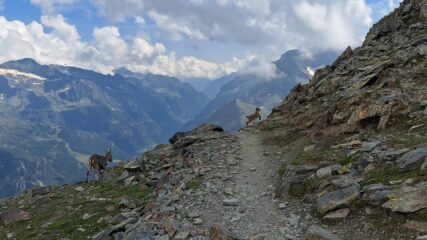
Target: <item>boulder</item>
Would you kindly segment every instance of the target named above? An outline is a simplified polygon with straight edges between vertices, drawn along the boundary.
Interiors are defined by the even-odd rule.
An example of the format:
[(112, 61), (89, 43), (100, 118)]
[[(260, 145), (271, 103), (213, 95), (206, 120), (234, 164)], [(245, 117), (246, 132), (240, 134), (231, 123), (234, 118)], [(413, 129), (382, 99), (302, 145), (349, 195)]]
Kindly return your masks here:
[(341, 176), (338, 178), (331, 180), (331, 182), (335, 187), (340, 188), (344, 188), (348, 187), (352, 185), (358, 185), (357, 181), (352, 178), (352, 177), (347, 176), (343, 175), (345, 176)]
[(124, 165), (124, 168), (129, 171), (142, 171), (143, 169), (140, 162), (136, 160), (132, 160), (134, 161), (130, 161)]
[(378, 146), (381, 142), (377, 141), (372, 141), (374, 142), (362, 142), (361, 149), (360, 147), (359, 151), (364, 152), (370, 152)]
[(339, 238), (335, 235), (329, 231), (321, 227), (313, 225), (314, 226), (310, 226), (304, 236), (306, 240), (338, 240)]
[(284, 175), (282, 176), (277, 188), (275, 192), (276, 198), (279, 198), (283, 200), (287, 200), (289, 197), (289, 193), (291, 189), (294, 185), (302, 183), (305, 180), (312, 174), (316, 171), (318, 167), (313, 165), (289, 165)]
[(316, 207), (319, 212), (323, 214), (335, 209), (336, 209), (342, 206), (348, 206), (355, 200), (359, 197), (360, 193), (359, 194), (360, 187), (356, 185), (354, 185), (335, 191), (326, 193), (320, 196), (317, 200)]
[(322, 178), (326, 177), (331, 176), (332, 172), (332, 170), (331, 166), (329, 166), (321, 168), (316, 171), (316, 175), (318, 178)]
[(398, 159), (399, 167), (401, 171), (409, 171), (414, 170), (420, 168), (420, 167), (427, 158), (427, 148), (418, 148), (416, 149), (411, 151), (404, 154)]
[(41, 187), (38, 187), (31, 189), (31, 192), (32, 196), (41, 195), (45, 195), (53, 191), (53, 187), (51, 186), (45, 186)]
[(406, 187), (402, 189), (397, 192), (393, 193), (388, 196), (389, 200), (381, 206), (388, 209), (389, 209), (395, 212), (410, 213), (415, 212), (427, 208), (427, 184), (423, 185), (425, 186), (414, 188), (416, 187)]
[(210, 131), (217, 132), (223, 132), (224, 130), (223, 128), (217, 125), (211, 124), (203, 124), (198, 127), (192, 130), (193, 131), (183, 132), (178, 132), (171, 138), (169, 140), (170, 143), (173, 144), (177, 143), (177, 142), (186, 137), (191, 135), (195, 135), (206, 132), (212, 132)]

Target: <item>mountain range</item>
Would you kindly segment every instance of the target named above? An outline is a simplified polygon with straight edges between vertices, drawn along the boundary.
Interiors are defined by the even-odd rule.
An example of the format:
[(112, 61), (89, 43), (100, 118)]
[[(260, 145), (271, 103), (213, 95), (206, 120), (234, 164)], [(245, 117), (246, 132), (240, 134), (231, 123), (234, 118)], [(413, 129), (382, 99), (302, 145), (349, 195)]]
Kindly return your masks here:
[(171, 77), (149, 74), (136, 74), (120, 68), (115, 75), (107, 75), (78, 68), (53, 65), (42, 65), (31, 59), (24, 59), (0, 64), (0, 71), (0, 196), (7, 196), (32, 186), (59, 183), (81, 179), (84, 172), (83, 165), (91, 154), (96, 152), (102, 154), (106, 148), (113, 147), (113, 157), (120, 160), (133, 158), (155, 144), (164, 142), (186, 122), (192, 119), (205, 105), (208, 99), (191, 86)]
[[(263, 107), (262, 115), (266, 117), (270, 112), (273, 107), (280, 103), (283, 99), (295, 85), (301, 82), (308, 82), (315, 69), (332, 63), (339, 53), (333, 51), (325, 51), (309, 56), (302, 52), (297, 50), (290, 50), (285, 53), (276, 61), (272, 63), (275, 70), (274, 75), (269, 77), (255, 73), (235, 73), (223, 77), (213, 81), (207, 88), (212, 91), (210, 97), (214, 97), (201, 112), (192, 120), (184, 126), (184, 130), (189, 130), (205, 122), (221, 125), (227, 130), (235, 131), (244, 126), (245, 118), (244, 116), (253, 112), (256, 107)], [(236, 110), (240, 113), (236, 115)]]
[(168, 76), (136, 73), (124, 68), (116, 69), (113, 75), (73, 67), (54, 65), (42, 65), (31, 59), (25, 59), (7, 62), (0, 65), (0, 127), (2, 131), (0, 135), (0, 196), (8, 196), (34, 186), (76, 181), (82, 179), (89, 156), (94, 153), (102, 154), (106, 148), (112, 147), (115, 160), (131, 159), (158, 143), (164, 143), (177, 130), (191, 128), (206, 122), (218, 123), (228, 130), (237, 130), (244, 125), (244, 116), (254, 110), (256, 106), (263, 106), (263, 116), (285, 96), (293, 86), (310, 78), (309, 69), (328, 64), (335, 55), (332, 51), (308, 57), (296, 50), (291, 50), (273, 63), (276, 69), (275, 77), (269, 78), (253, 73), (233, 73), (202, 84), (197, 87), (199, 92), (190, 84)]

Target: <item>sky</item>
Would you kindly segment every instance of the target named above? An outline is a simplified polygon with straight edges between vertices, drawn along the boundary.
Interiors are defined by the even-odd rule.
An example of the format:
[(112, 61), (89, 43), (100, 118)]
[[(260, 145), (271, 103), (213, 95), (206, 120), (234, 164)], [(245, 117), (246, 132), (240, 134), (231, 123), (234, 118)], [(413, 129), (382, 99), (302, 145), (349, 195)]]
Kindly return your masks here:
[(42, 64), (56, 64), (81, 67), (110, 74), (116, 68), (125, 67), (137, 72), (149, 72), (174, 76), (180, 78), (206, 78), (213, 79), (232, 72), (245, 70), (276, 59), (287, 50), (300, 49), (309, 57), (311, 53), (327, 50), (341, 51), (348, 46), (356, 47), (361, 45), (367, 32), (372, 25), (399, 5), (401, 0), (0, 0), (0, 62), (25, 58), (33, 58)]

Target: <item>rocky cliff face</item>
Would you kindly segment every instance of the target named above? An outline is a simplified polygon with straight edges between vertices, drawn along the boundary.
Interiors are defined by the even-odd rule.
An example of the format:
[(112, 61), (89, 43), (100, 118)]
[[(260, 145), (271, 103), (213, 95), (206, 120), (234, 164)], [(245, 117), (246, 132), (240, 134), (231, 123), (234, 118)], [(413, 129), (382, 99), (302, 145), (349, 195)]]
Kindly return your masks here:
[(288, 124), (310, 128), (325, 135), (344, 133), (367, 128), (384, 129), (390, 126), (394, 126), (410, 117), (415, 118), (425, 116), (427, 103), (427, 61), (427, 11), (426, 1), (405, 1), (402, 6), (373, 26), (369, 32), (362, 46), (353, 50), (349, 48), (331, 65), (317, 71), (309, 84), (296, 86), (287, 97), (283, 103), (274, 109), (270, 118), (280, 117)]
[[(273, 62), (275, 74), (270, 77), (252, 73), (235, 73), (219, 79), (213, 83), (220, 83), (221, 87), (212, 99), (195, 118), (184, 126), (184, 129), (188, 130), (206, 122), (222, 125), (227, 130), (236, 131), (244, 126), (245, 118), (244, 116), (254, 112), (255, 108), (263, 106), (263, 114), (268, 115), (271, 109), (282, 101), (283, 97), (299, 82), (307, 82), (311, 76), (308, 70), (310, 68), (316, 68), (332, 62), (336, 58), (337, 53), (333, 51), (328, 51), (317, 53), (310, 58), (304, 55), (301, 51), (295, 50), (290, 50), (283, 54), (277, 61)], [(239, 114), (229, 114), (230, 105), (234, 105), (237, 100), (247, 106), (254, 105), (251, 109), (238, 108)], [(216, 88), (215, 85), (208, 87)]]

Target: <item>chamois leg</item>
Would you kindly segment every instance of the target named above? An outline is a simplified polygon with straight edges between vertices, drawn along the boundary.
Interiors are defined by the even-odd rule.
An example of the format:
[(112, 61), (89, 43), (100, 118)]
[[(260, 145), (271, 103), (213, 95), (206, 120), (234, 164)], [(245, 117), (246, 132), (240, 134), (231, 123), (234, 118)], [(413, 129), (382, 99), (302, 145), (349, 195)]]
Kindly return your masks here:
[(88, 180), (90, 172), (92, 168), (90, 165), (88, 172), (87, 170), (87, 174), (86, 183), (88, 183)]
[(96, 169), (96, 172), (98, 176), (98, 182), (100, 182), (102, 178), (102, 175), (99, 169)]

